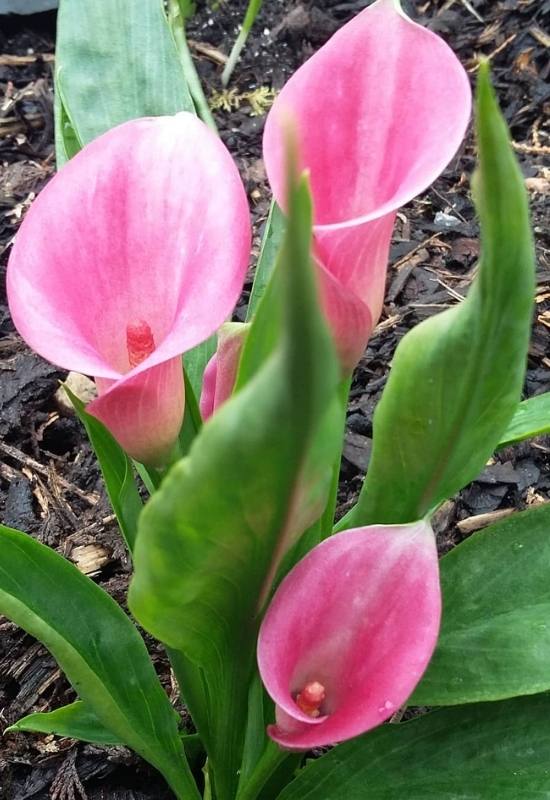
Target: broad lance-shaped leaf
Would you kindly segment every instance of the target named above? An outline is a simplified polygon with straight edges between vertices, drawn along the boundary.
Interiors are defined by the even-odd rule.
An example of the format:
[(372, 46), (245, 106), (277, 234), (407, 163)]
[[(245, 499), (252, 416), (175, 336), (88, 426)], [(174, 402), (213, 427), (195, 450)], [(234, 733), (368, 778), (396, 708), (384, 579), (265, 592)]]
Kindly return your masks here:
[(22, 731), (50, 734), (77, 739), (83, 741), (103, 745), (123, 745), (124, 741), (103, 725), (87, 704), (79, 700), (50, 712), (39, 712), (30, 714), (5, 729), (4, 734)]
[[(58, 167), (74, 152), (74, 137), (83, 145), (122, 122), (141, 117), (171, 115), (181, 111), (195, 111), (174, 41), (168, 25), (162, 0), (104, 0), (84, 3), (79, 0), (63, 0), (57, 17), (56, 84), (59, 100), (56, 104), (56, 135)], [(68, 121), (70, 125), (69, 143), (66, 136)]]
[(441, 560), (441, 579), (444, 608), (442, 627), (436, 651), (425, 675), (410, 701), (411, 705), (449, 705), (501, 699), (550, 690), (550, 520), (550, 503), (513, 516), (470, 537)]
[(550, 698), (547, 694), (497, 703), (489, 703), (432, 712), (418, 719), (397, 725), (386, 725), (362, 737), (335, 748), (321, 758), (314, 760), (278, 795), (277, 800), (393, 800), (403, 798), (410, 800), (531, 800), (548, 798), (550, 783)]
[(477, 105), (477, 136), (479, 152), (479, 170), (475, 177), (474, 193), (481, 223), (482, 249), (479, 273), (464, 303), (423, 322), (407, 334), (398, 346), (385, 390), (375, 412), (372, 455), (366, 479), (357, 504), (338, 528), (377, 523), (402, 523), (422, 518), (478, 475), (496, 447), (520, 400), (525, 369), (534, 295), (534, 258), (526, 195), (522, 176), (510, 145), (508, 132), (491, 87), (487, 63), (482, 63), (479, 70)]
[(0, 526), (0, 612), (43, 643), (50, 651), (79, 695), (104, 727), (157, 768), (164, 776), (180, 800), (191, 800), (198, 796), (178, 735), (176, 714), (159, 682), (142, 639), (133, 624), (110, 596), (54, 551), (21, 532)]
[(530, 438), (550, 432), (550, 393), (546, 392), (528, 399), (520, 403), (511, 421), (501, 437), (498, 447), (503, 447)]
[[(323, 428), (325, 442), (333, 443), (332, 409), (339, 373), (330, 338), (319, 312), (310, 260), (311, 214), (307, 184), (292, 185), (287, 235), (278, 266), (284, 298), (284, 328), (278, 348), (241, 390), (203, 427), (188, 457), (173, 467), (141, 516), (135, 552), (135, 574), (128, 597), (133, 612), (146, 629), (202, 667), (206, 679), (212, 737), (208, 754), (214, 777), (216, 796), (222, 800), (233, 797), (242, 750), (259, 614), (278, 560), (305, 521), (297, 522), (292, 511), (310, 497), (308, 455), (318, 429)], [(318, 482), (328, 487), (333, 451), (324, 454), (325, 471), (317, 462)], [(322, 490), (317, 491), (317, 515), (323, 508)], [(254, 324), (248, 340), (256, 335)]]
[[(54, 734), (61, 737), (73, 738), (83, 741), (101, 745), (121, 746), (126, 743), (116, 736), (101, 723), (89, 706), (80, 699), (72, 703), (49, 712), (38, 712), (30, 714), (22, 718), (4, 730), (4, 734), (19, 732), (30, 732), (48, 734)], [(180, 734), (179, 738), (182, 743), (187, 758), (192, 768), (200, 767), (204, 761), (204, 750), (197, 734)]]

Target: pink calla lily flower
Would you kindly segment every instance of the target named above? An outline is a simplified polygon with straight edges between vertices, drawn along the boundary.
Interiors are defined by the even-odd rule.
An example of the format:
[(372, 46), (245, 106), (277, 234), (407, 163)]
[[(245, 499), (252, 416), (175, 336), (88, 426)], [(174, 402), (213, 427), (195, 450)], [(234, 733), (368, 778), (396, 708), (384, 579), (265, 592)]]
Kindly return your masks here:
[(284, 748), (299, 750), (336, 743), (356, 736), (384, 722), (407, 700), (426, 668), (437, 641), (441, 611), (438, 563), (434, 534), (429, 524), (421, 521), (410, 525), (365, 527), (337, 534), (318, 545), (287, 575), (276, 592), (261, 626), (258, 644), (258, 665), (265, 687), (276, 704), (276, 724), (268, 728), (269, 735)]
[(285, 126), (289, 119), (297, 129), (301, 167), (309, 170), (314, 204), (314, 248), (319, 267), (321, 299), (336, 341), (344, 370), (351, 370), (360, 358), (382, 309), (390, 241), (397, 210), (429, 186), (448, 164), (464, 137), (471, 111), (471, 92), (467, 75), (454, 54), (440, 37), (407, 19), (397, 0), (378, 0), (344, 26), (291, 77), (276, 100), (265, 123), (264, 158), (269, 181), (278, 204), (285, 206)]
[(216, 352), (209, 361), (204, 371), (202, 388), (199, 406), (202, 418), (205, 422), (232, 394), (238, 370), (240, 356), (250, 325), (249, 323), (242, 323), (230, 322), (224, 324), (218, 332), (218, 344)]
[(247, 199), (235, 165), (221, 141), (192, 114), (182, 113), (174, 117), (146, 118), (124, 123), (90, 143), (54, 177), (30, 208), (19, 232), (8, 264), (7, 283), (10, 311), (19, 333), (34, 350), (59, 366), (94, 376), (100, 395), (86, 409), (103, 422), (130, 456), (146, 464), (164, 464), (178, 436), (184, 409), (184, 388), (181, 355), (209, 337), (229, 317), (241, 291), (248, 263), (251, 235)]

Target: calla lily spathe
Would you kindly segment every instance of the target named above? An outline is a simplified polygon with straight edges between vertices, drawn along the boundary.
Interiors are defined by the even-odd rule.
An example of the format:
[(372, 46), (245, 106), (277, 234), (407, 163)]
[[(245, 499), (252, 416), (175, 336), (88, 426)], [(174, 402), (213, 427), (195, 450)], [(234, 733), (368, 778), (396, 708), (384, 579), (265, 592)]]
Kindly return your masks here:
[(284, 748), (299, 750), (336, 743), (356, 736), (384, 722), (407, 700), (426, 668), (435, 647), (439, 631), (441, 607), (437, 551), (433, 531), (428, 523), (421, 521), (410, 525), (392, 526), (373, 526), (345, 531), (326, 540), (312, 550), (284, 579), (274, 596), (261, 626), (258, 643), (258, 665), (265, 688), (276, 704), (276, 724), (268, 728), (269, 735)]
[(181, 355), (209, 337), (230, 315), (242, 289), (249, 256), (251, 235), (247, 199), (236, 167), (220, 139), (192, 114), (182, 113), (174, 117), (144, 118), (121, 124), (89, 144), (58, 172), (32, 205), (20, 229), (8, 264), (7, 283), (10, 311), (19, 333), (34, 350), (62, 368), (93, 375), (100, 395), (86, 409), (101, 420), (130, 455), (145, 464), (163, 464), (176, 441), (183, 417), (184, 393)]
[(285, 207), (285, 126), (289, 120), (297, 129), (301, 168), (310, 172), (314, 209), (314, 249), (319, 268), (320, 288), (325, 313), (331, 325), (345, 371), (354, 368), (381, 313), (390, 241), (397, 209), (427, 188), (451, 160), (464, 136), (471, 111), (471, 92), (467, 75), (454, 54), (441, 38), (409, 20), (401, 10), (397, 0), (378, 0), (344, 26), (291, 77), (276, 100), (265, 124), (264, 157), (268, 178), (278, 204)]

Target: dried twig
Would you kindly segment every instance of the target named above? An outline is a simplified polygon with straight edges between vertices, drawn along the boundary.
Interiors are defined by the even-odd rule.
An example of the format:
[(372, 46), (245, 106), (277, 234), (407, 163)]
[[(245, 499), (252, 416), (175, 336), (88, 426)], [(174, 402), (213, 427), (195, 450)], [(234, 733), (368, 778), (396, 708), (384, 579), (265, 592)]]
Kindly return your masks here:
[(457, 526), (461, 533), (469, 534), (479, 530), (493, 523), (510, 516), (516, 512), (516, 509), (512, 508), (507, 508), (472, 516), (457, 522)]
[[(471, 4), (468, 0), (459, 0), (462, 4), (467, 10), (470, 13), (476, 18), (479, 22), (484, 23), (484, 19), (479, 13)], [(445, 10), (452, 7), (455, 4), (456, 0), (448, 0), (445, 4), (441, 10)]]
[(190, 49), (199, 54), (222, 66), (227, 63), (228, 57), (218, 49), (209, 44), (189, 39), (188, 42)]
[(5, 54), (0, 54), (0, 66), (24, 66), (32, 64), (40, 60), (47, 63), (51, 63), (54, 62), (55, 57), (53, 53), (38, 53), (40, 54), (27, 55), (17, 56), (19, 55)]
[[(0, 442), (0, 451), (24, 465), (51, 480), (51, 468), (43, 465), (17, 448), (4, 442)], [(86, 501), (91, 506), (95, 506), (99, 501), (99, 495), (94, 492), (86, 492), (64, 478), (56, 474), (56, 479), (60, 486)]]
[[(515, 40), (518, 34), (514, 33), (508, 37), (495, 49), (491, 53), (486, 56), (487, 60), (491, 60), (497, 55), (502, 52), (505, 48)], [(467, 71), (474, 73), (478, 71), (479, 67), (479, 61)]]
[(398, 270), (404, 266), (417, 252), (431, 244), (440, 247), (445, 248), (450, 250), (452, 248), (447, 243), (443, 242), (438, 238), (442, 235), (440, 233), (436, 233), (431, 236), (417, 245), (404, 256), (397, 260), (391, 267)]
[(550, 155), (550, 146), (538, 145), (530, 145), (522, 143), (518, 143), (513, 141), (512, 144), (513, 148), (517, 151), (529, 154), (542, 155)]
[(28, 114), (21, 118), (13, 116), (0, 118), (0, 137), (20, 133), (24, 133), (28, 128), (37, 129), (43, 128), (45, 124), (44, 116), (38, 112), (33, 114)]

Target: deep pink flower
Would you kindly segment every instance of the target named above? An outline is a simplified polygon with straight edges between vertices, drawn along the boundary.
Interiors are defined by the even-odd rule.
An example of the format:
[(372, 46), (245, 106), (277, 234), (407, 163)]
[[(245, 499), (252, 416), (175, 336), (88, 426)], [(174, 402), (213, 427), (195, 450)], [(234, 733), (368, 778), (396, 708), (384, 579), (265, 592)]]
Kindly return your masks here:
[(408, 19), (400, 9), (398, 0), (379, 0), (338, 31), (285, 85), (269, 114), (264, 134), (264, 158), (270, 185), (279, 204), (285, 205), (285, 119), (291, 118), (297, 127), (301, 167), (310, 170), (314, 207), (314, 245), (319, 268), (321, 294), (325, 312), (331, 324), (345, 370), (354, 367), (382, 310), (389, 246), (397, 209), (428, 187), (450, 161), (463, 138), (470, 115), (471, 93), (467, 75), (457, 59), (442, 39)]
[(218, 332), (218, 344), (216, 352), (209, 361), (204, 372), (200, 403), (201, 416), (205, 421), (231, 396), (237, 375), (240, 356), (249, 327), (249, 323), (236, 323), (230, 322), (223, 325)]
[(10, 310), (18, 331), (32, 348), (58, 366), (95, 376), (100, 395), (86, 409), (102, 421), (131, 456), (147, 464), (164, 462), (178, 435), (183, 416), (184, 394), (181, 354), (208, 338), (228, 318), (240, 293), (247, 268), (250, 244), (250, 223), (245, 193), (235, 166), (221, 141), (191, 114), (182, 113), (172, 117), (138, 119), (118, 126), (88, 145), (56, 175), (32, 205), (20, 229), (9, 262), (7, 280)]
[(268, 728), (269, 735), (282, 746), (291, 749), (303, 749), (335, 743), (358, 735), (380, 724), (392, 715), (409, 697), (428, 664), (438, 637), (441, 608), (437, 554), (434, 533), (427, 522), (418, 522), (410, 525), (365, 527), (337, 534), (318, 545), (292, 570), (280, 585), (268, 609), (260, 630), (258, 645), (258, 664), (265, 687), (276, 704), (276, 724)]

